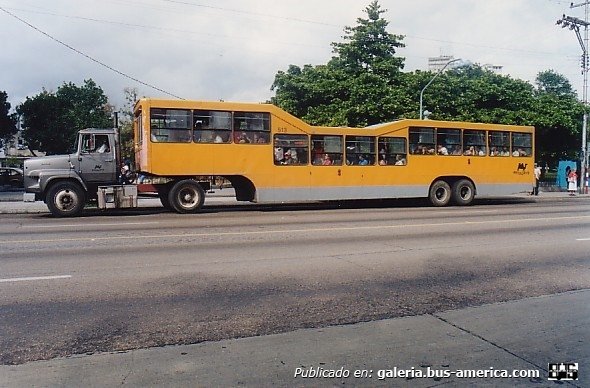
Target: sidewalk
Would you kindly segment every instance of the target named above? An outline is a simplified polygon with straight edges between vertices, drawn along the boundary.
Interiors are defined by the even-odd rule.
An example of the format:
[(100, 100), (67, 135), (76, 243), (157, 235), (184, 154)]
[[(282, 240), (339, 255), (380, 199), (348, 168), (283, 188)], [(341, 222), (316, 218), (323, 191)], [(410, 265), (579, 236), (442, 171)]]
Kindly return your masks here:
[[(94, 386), (204, 386), (342, 386), (396, 386), (429, 387), (437, 385), (454, 386), (547, 386), (555, 384), (548, 380), (548, 363), (578, 362), (578, 381), (564, 381), (569, 386), (590, 386), (590, 303), (590, 289), (449, 311), (431, 315), (414, 316), (318, 329), (304, 329), (281, 334), (180, 346), (172, 346), (115, 353), (76, 356), (13, 366), (0, 366), (0, 387), (41, 386), (45, 387)], [(462, 370), (504, 373), (500, 370), (539, 371), (539, 377), (523, 378), (460, 378), (455, 375), (439, 378), (416, 378), (418, 369), (424, 373)], [(333, 370), (351, 374), (346, 378), (304, 378), (294, 373), (329, 373)], [(399, 376), (401, 368), (414, 377), (385, 377), (395, 373)], [(362, 378), (354, 378), (354, 372), (367, 374)]]

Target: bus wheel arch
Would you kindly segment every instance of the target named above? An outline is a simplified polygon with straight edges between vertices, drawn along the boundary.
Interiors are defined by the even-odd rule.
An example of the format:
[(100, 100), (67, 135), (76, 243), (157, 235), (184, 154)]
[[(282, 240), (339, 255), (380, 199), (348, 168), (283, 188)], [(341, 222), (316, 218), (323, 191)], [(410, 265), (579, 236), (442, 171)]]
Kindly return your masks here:
[(462, 206), (466, 206), (471, 205), (475, 197), (476, 193), (475, 185), (471, 180), (466, 178), (462, 178), (455, 181), (452, 185), (452, 201), (457, 205)]
[(451, 187), (447, 181), (438, 177), (431, 185), (429, 189), (428, 199), (433, 206), (440, 207), (447, 206), (450, 201), (452, 196)]
[(236, 196), (236, 201), (253, 201), (256, 197), (256, 188), (253, 182), (248, 178), (244, 176), (238, 175), (233, 176), (224, 176), (231, 184), (234, 189)]

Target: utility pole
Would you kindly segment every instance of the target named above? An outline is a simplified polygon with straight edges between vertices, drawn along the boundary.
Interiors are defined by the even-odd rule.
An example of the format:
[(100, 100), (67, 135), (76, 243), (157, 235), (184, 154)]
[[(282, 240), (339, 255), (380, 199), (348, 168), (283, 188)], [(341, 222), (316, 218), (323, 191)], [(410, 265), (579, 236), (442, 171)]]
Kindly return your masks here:
[[(585, 16), (584, 20), (577, 18), (564, 15), (556, 22), (563, 28), (568, 28), (575, 32), (582, 49), (582, 62), (581, 60), (583, 79), (583, 105), (584, 109), (582, 131), (581, 161), (580, 182), (580, 193), (585, 193), (585, 181), (586, 171), (588, 167), (588, 153), (590, 153), (590, 147), (587, 143), (587, 131), (588, 115), (587, 111), (588, 103), (588, 75), (589, 65), (588, 48), (589, 34), (588, 30), (589, 22), (589, 9), (590, 1), (587, 0), (582, 3), (577, 4), (571, 3), (569, 8), (575, 8), (584, 6), (584, 12)], [(584, 38), (582, 39), (579, 29), (584, 26)]]

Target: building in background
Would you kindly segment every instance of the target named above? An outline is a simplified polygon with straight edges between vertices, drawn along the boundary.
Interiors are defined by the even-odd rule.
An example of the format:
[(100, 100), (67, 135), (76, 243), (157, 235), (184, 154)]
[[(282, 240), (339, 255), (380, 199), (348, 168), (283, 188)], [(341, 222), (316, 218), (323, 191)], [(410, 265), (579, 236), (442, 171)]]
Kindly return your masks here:
[[(444, 68), (446, 64), (455, 59), (455, 57), (451, 55), (440, 55), (436, 57), (428, 57), (428, 71), (437, 72)], [(487, 64), (480, 65), (483, 69), (491, 71), (497, 74), (502, 74), (503, 70), (503, 66), (501, 65)], [(471, 61), (463, 61), (467, 63), (471, 63)]]

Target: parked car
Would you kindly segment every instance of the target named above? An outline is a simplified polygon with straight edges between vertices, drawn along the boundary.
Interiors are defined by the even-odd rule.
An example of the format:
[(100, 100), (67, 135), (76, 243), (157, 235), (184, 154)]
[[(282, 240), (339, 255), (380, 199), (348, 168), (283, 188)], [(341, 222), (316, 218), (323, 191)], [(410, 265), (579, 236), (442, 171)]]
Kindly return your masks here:
[(23, 187), (23, 170), (19, 168), (9, 167), (0, 167), (0, 186), (9, 185), (13, 187)]

